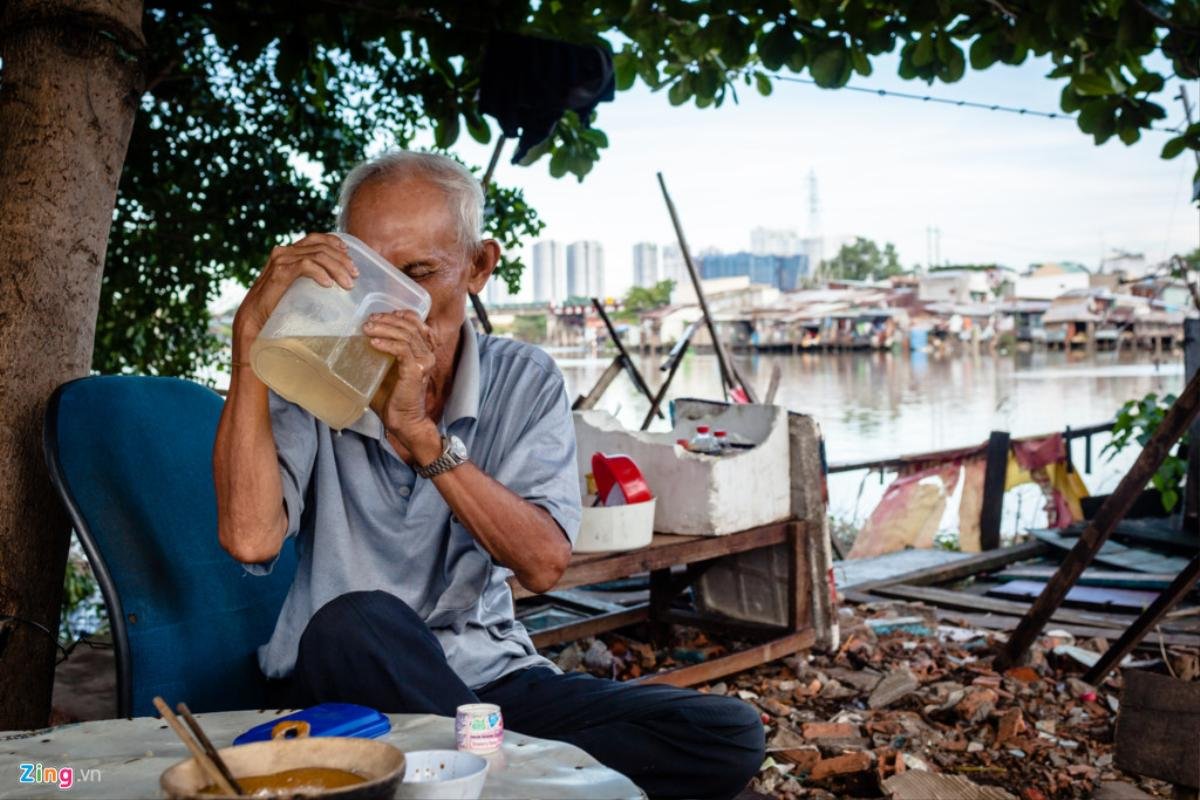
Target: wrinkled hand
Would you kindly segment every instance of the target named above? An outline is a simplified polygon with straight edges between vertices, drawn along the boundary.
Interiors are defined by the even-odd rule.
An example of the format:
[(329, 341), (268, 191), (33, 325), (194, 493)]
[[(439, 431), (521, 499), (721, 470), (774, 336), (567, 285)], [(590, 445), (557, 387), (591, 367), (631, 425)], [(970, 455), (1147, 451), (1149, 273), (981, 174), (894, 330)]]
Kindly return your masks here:
[(394, 381), (381, 415), (386, 430), (416, 456), (421, 445), (429, 445), (431, 440), (440, 443), (440, 435), (427, 410), (427, 400), (436, 362), (436, 336), (414, 311), (406, 310), (371, 315), (363, 327), (371, 346), (380, 351), (392, 355), (396, 360), (393, 372)]
[(349, 290), (359, 273), (348, 255), (346, 243), (332, 233), (311, 233), (291, 245), (273, 248), (265, 267), (248, 292), (237, 312), (234, 325), (235, 353), (248, 346), (258, 334), (286, 290), (300, 277), (309, 277), (325, 288), (338, 285)]

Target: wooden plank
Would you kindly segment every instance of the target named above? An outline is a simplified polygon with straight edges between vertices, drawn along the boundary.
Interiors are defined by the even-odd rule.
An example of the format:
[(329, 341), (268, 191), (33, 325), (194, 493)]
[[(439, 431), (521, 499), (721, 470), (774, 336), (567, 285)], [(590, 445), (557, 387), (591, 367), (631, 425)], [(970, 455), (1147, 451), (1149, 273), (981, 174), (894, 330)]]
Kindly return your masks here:
[(642, 604), (628, 609), (606, 613), (575, 622), (530, 632), (531, 638), (535, 647), (541, 649), (592, 636), (644, 621), (649, 618), (649, 604)]
[(787, 555), (788, 559), (788, 626), (791, 631), (796, 631), (811, 624), (811, 604), (805, 528), (797, 523), (791, 523), (788, 527)]
[[(939, 620), (951, 623), (964, 623), (970, 626), (999, 631), (1013, 631), (1021, 618), (1016, 616), (987, 613), (976, 613), (954, 610), (935, 608), (934, 612)], [(1139, 646), (1157, 652), (1160, 643), (1165, 646), (1200, 647), (1200, 635), (1156, 632), (1150, 639), (1142, 642)], [(1068, 632), (1077, 637), (1112, 639), (1117, 629), (1054, 622), (1054, 627)]]
[[(657, 533), (649, 546), (633, 551), (573, 556), (571, 564), (554, 588), (563, 589), (592, 584), (652, 571), (780, 544), (788, 539), (788, 524), (805, 525), (803, 521), (775, 523), (723, 536), (687, 536)], [(535, 595), (510, 578), (514, 600)]]
[(980, 544), (983, 551), (996, 550), (1000, 545), (1000, 532), (1005, 483), (1010, 445), (1010, 433), (1003, 431), (992, 431), (987, 445), (982, 504), (980, 515)]
[(708, 683), (722, 677), (755, 667), (811, 647), (816, 638), (812, 629), (805, 629), (733, 654), (709, 660), (702, 663), (665, 671), (637, 679), (632, 682), (642, 684), (664, 684), (682, 687)]
[(587, 410), (593, 408), (622, 369), (621, 359), (618, 357), (613, 359), (598, 379), (586, 396), (580, 395), (572, 405), (572, 410)]
[[(1094, 561), (1110, 566), (1148, 573), (1177, 575), (1187, 564), (1187, 560), (1181, 557), (1164, 555), (1146, 550), (1129, 547), (1107, 540), (1095, 555)], [(1056, 549), (1069, 551), (1076, 545), (1077, 539), (1063, 536), (1056, 531), (1050, 530), (1033, 529), (1028, 532), (1038, 540)]]
[(1200, 555), (1196, 555), (1188, 566), (1167, 589), (1163, 591), (1136, 621), (1126, 629), (1085, 675), (1085, 679), (1094, 684), (1099, 684), (1113, 667), (1120, 663), (1125, 656), (1195, 584), (1200, 575)]
[(666, 614), (665, 619), (673, 624), (683, 625), (718, 634), (751, 641), (762, 641), (790, 633), (785, 627), (731, 619), (720, 615), (681, 609), (670, 609)]
[(1003, 548), (955, 560), (948, 563), (905, 573), (884, 579), (866, 582), (853, 586), (858, 591), (872, 591), (879, 587), (893, 584), (924, 585), (953, 581), (1001, 568), (1013, 563), (1038, 557), (1051, 551), (1051, 547), (1039, 541), (1029, 541), (1010, 547)]
[[(1148, 590), (1161, 590), (1166, 588), (1178, 573), (1160, 574), (1120, 571), (1093, 570), (1089, 569), (1082, 574), (1076, 585), (1085, 586), (1098, 586)], [(1002, 581), (1031, 580), (1044, 581), (1052, 577), (1057, 568), (1049, 565), (1032, 565), (1028, 566), (1015, 566), (990, 576), (994, 580)]]
[[(1100, 611), (1123, 611), (1137, 613), (1144, 611), (1159, 596), (1159, 592), (1104, 587), (1082, 586), (1073, 586), (1064, 597), (1063, 605)], [(1039, 596), (1045, 589), (1047, 583), (1029, 580), (1018, 580), (996, 585), (989, 588), (986, 595), (996, 597), (1031, 600)]]
[(1048, 583), (1046, 589), (1037, 599), (996, 659), (996, 668), (1003, 669), (1019, 662), (1078, 577), (1088, 565), (1163, 462), (1166, 457), (1200, 411), (1200, 372), (1188, 381), (1187, 386), (1167, 411), (1154, 435), (1146, 442), (1132, 466), (1100, 509), (1061, 564), (1059, 571)]
[[(919, 601), (945, 608), (955, 608), (971, 611), (984, 611), (1021, 616), (1032, 607), (1028, 604), (931, 587), (921, 587), (901, 585), (880, 587), (873, 590), (874, 594), (901, 599)], [(1051, 619), (1058, 622), (1096, 626), (1121, 630), (1131, 621), (1132, 617), (1117, 618), (1113, 616), (1061, 609), (1055, 612)]]
[(1200, 786), (1200, 683), (1190, 682), (1139, 670), (1122, 670), (1124, 685), (1116, 724), (1114, 764), (1124, 772), (1152, 777), (1178, 785), (1192, 787)]

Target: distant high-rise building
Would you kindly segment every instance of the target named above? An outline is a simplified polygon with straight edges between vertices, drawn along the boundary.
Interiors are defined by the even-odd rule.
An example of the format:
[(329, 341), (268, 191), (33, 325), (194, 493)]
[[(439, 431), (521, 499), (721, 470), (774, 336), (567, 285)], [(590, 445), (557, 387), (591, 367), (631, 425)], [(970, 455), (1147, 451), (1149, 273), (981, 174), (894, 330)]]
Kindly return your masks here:
[(686, 269), (683, 259), (681, 250), (678, 244), (663, 245), (661, 257), (661, 280), (673, 280), (677, 286), (685, 279)]
[(566, 297), (591, 297), (604, 298), (604, 268), (603, 249), (600, 243), (595, 241), (579, 241), (568, 245), (566, 252)]
[(760, 227), (751, 230), (751, 251), (754, 255), (789, 256), (800, 254), (804, 252), (801, 238), (795, 230), (789, 229), (771, 229)]
[(559, 242), (551, 240), (543, 240), (535, 243), (532, 248), (533, 274), (532, 287), (534, 302), (555, 302), (567, 297), (566, 265), (563, 256), (563, 248)]
[(644, 287), (653, 287), (659, 280), (659, 255), (658, 246), (653, 243), (642, 242), (634, 245), (633, 252), (634, 285)]
[(738, 253), (708, 255), (700, 259), (698, 267), (702, 278), (707, 279), (740, 276), (749, 276), (751, 283), (768, 285), (784, 291), (792, 291), (799, 288), (801, 279), (809, 273), (809, 263), (806, 255), (761, 255), (743, 251)]

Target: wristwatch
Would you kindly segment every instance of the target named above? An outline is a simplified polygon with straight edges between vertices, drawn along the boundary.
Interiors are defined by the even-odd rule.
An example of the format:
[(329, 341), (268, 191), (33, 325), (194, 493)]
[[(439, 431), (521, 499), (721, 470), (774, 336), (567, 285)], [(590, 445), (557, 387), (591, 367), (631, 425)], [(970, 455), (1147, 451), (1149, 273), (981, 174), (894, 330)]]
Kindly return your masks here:
[(456, 436), (448, 436), (442, 435), (443, 450), (442, 454), (430, 464), (423, 466), (417, 466), (415, 470), (421, 477), (429, 479), (446, 472), (466, 462), (468, 458), (466, 447), (462, 441)]

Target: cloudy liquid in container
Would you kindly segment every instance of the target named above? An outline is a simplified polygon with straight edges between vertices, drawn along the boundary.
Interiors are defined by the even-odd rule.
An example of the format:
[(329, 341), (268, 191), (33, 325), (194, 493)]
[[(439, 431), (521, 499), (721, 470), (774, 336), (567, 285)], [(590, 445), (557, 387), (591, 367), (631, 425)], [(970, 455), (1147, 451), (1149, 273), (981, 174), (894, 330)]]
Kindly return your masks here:
[[(251, 363), (256, 374), (282, 397), (301, 406), (332, 428), (340, 430), (354, 423), (366, 409), (392, 358), (371, 347), (364, 335), (350, 336), (289, 336), (273, 338), (258, 338), (251, 347)], [(363, 393), (363, 388), (369, 388), (370, 394)]]

